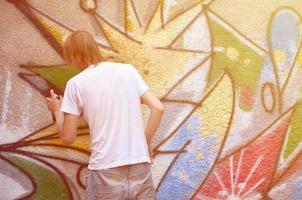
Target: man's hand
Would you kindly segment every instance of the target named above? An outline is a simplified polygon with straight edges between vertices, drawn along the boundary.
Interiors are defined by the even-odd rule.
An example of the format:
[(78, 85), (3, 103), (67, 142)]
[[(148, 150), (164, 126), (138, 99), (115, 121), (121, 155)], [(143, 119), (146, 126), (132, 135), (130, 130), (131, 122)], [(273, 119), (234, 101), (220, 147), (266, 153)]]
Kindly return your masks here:
[(48, 109), (53, 113), (60, 111), (61, 106), (63, 97), (56, 94), (55, 93), (52, 88), (50, 91), (50, 97), (45, 98), (47, 99), (47, 101)]

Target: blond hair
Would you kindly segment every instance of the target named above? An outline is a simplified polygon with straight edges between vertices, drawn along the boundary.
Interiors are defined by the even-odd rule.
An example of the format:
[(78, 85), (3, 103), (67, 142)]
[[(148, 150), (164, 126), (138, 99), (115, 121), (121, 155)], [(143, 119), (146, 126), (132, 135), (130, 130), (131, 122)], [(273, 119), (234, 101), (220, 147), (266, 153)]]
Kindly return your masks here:
[(86, 31), (76, 31), (69, 35), (65, 41), (63, 48), (63, 57), (64, 59), (67, 63), (80, 68), (82, 70), (88, 67), (89, 65), (96, 64), (104, 60), (98, 49), (98, 45), (94, 39), (91, 34)]

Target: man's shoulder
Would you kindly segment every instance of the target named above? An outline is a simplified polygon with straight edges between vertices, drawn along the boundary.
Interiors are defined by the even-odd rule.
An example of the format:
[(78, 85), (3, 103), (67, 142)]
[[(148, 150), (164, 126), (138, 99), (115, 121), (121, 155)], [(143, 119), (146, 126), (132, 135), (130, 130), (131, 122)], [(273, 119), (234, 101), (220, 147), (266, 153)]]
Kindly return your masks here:
[(121, 70), (125, 72), (126, 71), (130, 72), (131, 73), (135, 72), (136, 70), (136, 69), (132, 64), (119, 62), (107, 62), (106, 61), (105, 66), (106, 64), (110, 66), (114, 69), (119, 71)]
[(84, 71), (86, 70), (82, 71), (72, 77), (67, 81), (70, 82), (74, 82), (75, 83), (79, 81), (83, 76), (86, 72)]
[(136, 71), (136, 69), (132, 64), (119, 62), (105, 61), (104, 62), (98, 63), (96, 67), (96, 69), (94, 70), (88, 69), (86, 69), (80, 72), (69, 79), (68, 82), (73, 82), (75, 83), (80, 82), (83, 80), (89, 79), (90, 76), (94, 76), (95, 72), (96, 72), (95, 70), (101, 70), (108, 69), (113, 69), (119, 71), (127, 72), (132, 73)]
[(71, 84), (76, 84), (76, 85), (87, 77), (89, 72), (87, 71), (89, 70), (85, 70), (81, 71), (77, 74), (72, 77), (68, 80), (67, 85), (68, 83)]

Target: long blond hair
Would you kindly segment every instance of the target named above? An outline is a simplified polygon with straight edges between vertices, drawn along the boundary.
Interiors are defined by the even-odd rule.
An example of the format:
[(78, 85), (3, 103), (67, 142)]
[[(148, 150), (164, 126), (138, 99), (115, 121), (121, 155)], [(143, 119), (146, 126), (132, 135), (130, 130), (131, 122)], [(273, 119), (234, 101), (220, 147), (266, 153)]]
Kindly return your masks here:
[(80, 68), (82, 70), (88, 67), (89, 65), (96, 64), (104, 60), (104, 59), (100, 53), (98, 47), (98, 45), (94, 39), (91, 34), (86, 31), (76, 31), (69, 35), (65, 41), (63, 48), (63, 57), (64, 59), (67, 63)]

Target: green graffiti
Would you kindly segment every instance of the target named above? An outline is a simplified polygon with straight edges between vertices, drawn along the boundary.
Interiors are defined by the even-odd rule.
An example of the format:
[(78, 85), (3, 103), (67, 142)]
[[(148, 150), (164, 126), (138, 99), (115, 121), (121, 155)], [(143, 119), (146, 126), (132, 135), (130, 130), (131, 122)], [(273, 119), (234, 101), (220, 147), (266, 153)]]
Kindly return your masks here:
[(40, 76), (46, 79), (54, 85), (56, 86), (63, 91), (65, 87), (68, 80), (72, 77), (79, 73), (79, 70), (75, 68), (71, 67), (65, 67), (59, 66), (61, 67), (39, 67), (34, 69), (39, 73), (40, 73)]
[(32, 195), (31, 199), (69, 199), (69, 197), (66, 186), (64, 184), (60, 178), (58, 174), (50, 170), (28, 160), (27, 160), (13, 156), (9, 158), (7, 158), (11, 161), (31, 175), (33, 177), (33, 181), (36, 183), (37, 189), (33, 196)]
[(288, 159), (288, 158), (295, 150), (302, 140), (302, 134), (301, 129), (302, 131), (302, 101), (300, 101), (297, 106), (294, 112), (292, 117), (291, 122), (289, 129), (287, 141), (283, 154), (283, 159)]
[[(228, 31), (218, 24), (212, 20), (209, 20), (209, 25), (212, 31), (213, 47), (223, 47), (223, 52), (217, 52), (214, 56), (213, 61), (212, 68), (209, 75), (209, 86), (215, 82), (224, 69), (228, 69), (232, 76), (236, 89), (250, 89), (247, 93), (252, 94), (250, 98), (254, 99), (257, 86), (259, 82), (261, 72), (263, 64), (263, 58), (259, 55), (252, 49), (246, 45)], [(253, 105), (252, 103), (248, 104), (241, 98), (240, 101), (240, 108), (246, 111), (250, 111)]]

